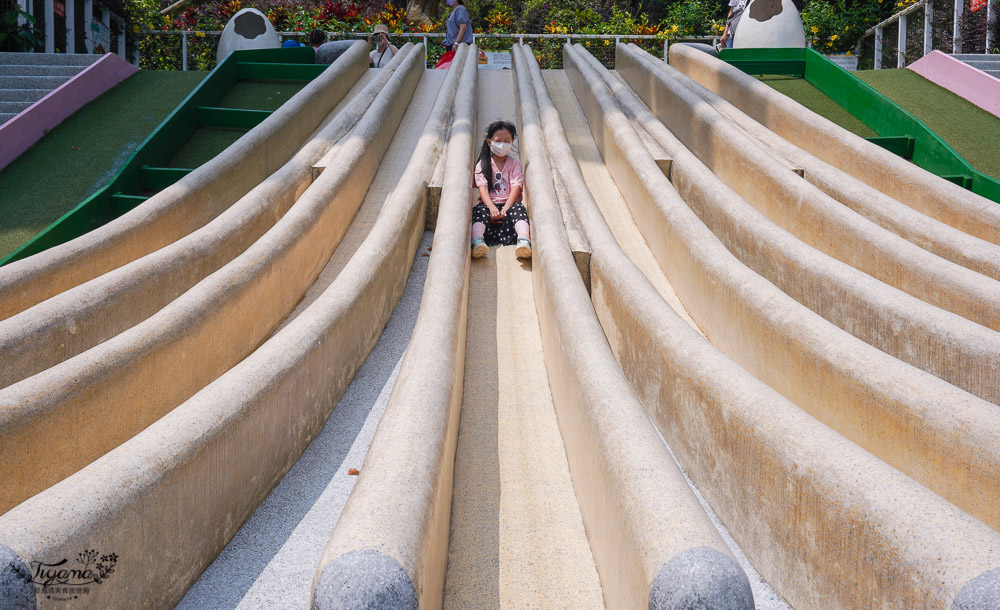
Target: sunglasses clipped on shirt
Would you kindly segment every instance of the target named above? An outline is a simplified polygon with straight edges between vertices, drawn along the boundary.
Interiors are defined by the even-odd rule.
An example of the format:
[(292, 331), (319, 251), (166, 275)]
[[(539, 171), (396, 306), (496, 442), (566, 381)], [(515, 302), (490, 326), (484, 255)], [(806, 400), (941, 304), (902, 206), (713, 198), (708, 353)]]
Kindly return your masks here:
[(500, 191), (501, 187), (502, 172), (496, 172), (495, 177), (495, 182), (492, 188), (496, 191)]

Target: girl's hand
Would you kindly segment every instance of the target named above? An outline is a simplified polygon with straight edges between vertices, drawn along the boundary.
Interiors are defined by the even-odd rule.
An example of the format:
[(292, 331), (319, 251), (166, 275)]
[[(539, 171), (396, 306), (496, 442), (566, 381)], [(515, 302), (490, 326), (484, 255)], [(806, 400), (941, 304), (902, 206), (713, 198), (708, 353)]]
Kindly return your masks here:
[(502, 219), (503, 215), (498, 209), (495, 204), (491, 202), (486, 204), (491, 215), (491, 219), (496, 220)]

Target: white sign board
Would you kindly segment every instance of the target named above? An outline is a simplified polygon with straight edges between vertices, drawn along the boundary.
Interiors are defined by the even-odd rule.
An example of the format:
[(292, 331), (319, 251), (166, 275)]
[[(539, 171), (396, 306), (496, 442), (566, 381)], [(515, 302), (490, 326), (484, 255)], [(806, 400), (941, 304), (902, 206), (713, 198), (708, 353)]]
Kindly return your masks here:
[(858, 68), (858, 55), (836, 54), (826, 55), (826, 57), (836, 64), (848, 71), (856, 71)]
[(479, 65), (479, 69), (512, 69), (512, 60), (510, 52), (480, 52)]
[(110, 46), (111, 34), (110, 27), (95, 17), (91, 23), (91, 37), (95, 45), (94, 53), (101, 54), (111, 52)]

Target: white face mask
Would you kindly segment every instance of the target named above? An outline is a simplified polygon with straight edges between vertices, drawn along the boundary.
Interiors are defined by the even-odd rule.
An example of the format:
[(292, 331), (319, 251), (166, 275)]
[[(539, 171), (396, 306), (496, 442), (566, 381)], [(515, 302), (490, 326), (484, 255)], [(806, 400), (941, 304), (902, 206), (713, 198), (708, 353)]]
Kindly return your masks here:
[(507, 156), (511, 146), (511, 143), (505, 142), (496, 142), (490, 141), (490, 148), (492, 153), (497, 156), (503, 157)]

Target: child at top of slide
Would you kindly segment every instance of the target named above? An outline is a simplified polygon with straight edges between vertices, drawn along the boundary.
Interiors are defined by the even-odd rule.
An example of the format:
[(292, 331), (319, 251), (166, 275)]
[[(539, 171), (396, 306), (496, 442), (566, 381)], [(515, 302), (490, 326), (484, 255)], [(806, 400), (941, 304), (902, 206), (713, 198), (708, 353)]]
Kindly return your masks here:
[(523, 171), (520, 162), (509, 154), (517, 130), (512, 123), (500, 120), (489, 124), (479, 159), (474, 170), (474, 188), (478, 189), (479, 197), (472, 210), (472, 257), (479, 258), (486, 255), (490, 245), (517, 245), (515, 255), (519, 258), (531, 258), (531, 247), (527, 212), (521, 201), (523, 182)]

